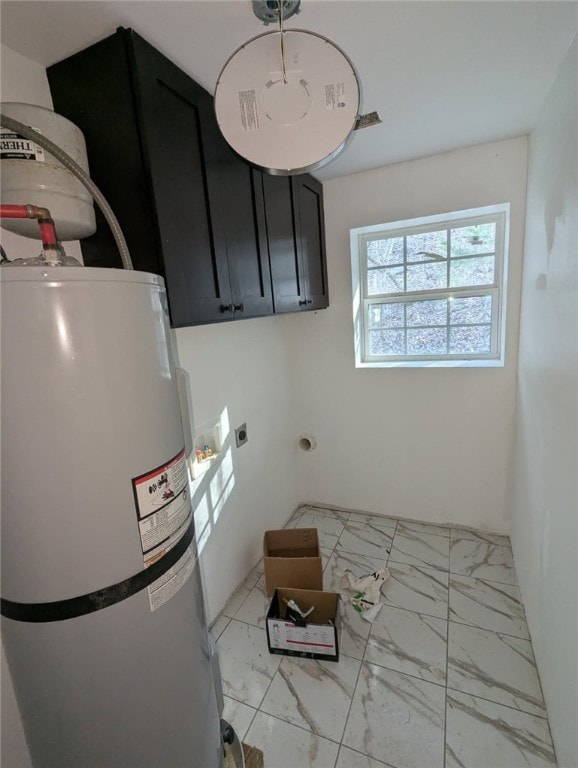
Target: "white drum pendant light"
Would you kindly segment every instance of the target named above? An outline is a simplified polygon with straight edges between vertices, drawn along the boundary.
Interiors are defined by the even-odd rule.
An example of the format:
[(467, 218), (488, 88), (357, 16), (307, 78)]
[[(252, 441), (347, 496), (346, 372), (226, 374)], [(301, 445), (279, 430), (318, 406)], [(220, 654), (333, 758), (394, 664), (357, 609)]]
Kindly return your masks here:
[(215, 94), (215, 107), (218, 124), (225, 139), (234, 150), (252, 164), (272, 174), (293, 175), (316, 169), (333, 159), (342, 149), (355, 127), (360, 105), (360, 86), (351, 62), (335, 44), (318, 34), (301, 30), (282, 30), (264, 34), (252, 39), (238, 49), (226, 63), (218, 79)]

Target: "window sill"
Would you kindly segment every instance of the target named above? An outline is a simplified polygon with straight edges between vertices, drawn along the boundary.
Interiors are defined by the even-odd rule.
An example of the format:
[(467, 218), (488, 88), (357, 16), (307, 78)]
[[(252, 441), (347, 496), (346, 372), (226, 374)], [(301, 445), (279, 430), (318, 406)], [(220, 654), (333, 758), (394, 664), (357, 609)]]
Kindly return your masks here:
[(457, 360), (407, 361), (375, 362), (368, 363), (356, 361), (356, 368), (372, 369), (373, 368), (500, 368), (504, 367), (504, 360), (499, 359), (493, 360)]

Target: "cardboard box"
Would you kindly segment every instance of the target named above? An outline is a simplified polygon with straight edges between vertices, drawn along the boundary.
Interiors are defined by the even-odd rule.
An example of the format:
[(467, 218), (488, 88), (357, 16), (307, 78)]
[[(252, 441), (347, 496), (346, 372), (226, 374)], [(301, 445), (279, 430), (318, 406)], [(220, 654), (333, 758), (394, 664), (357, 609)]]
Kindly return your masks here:
[[(287, 588), (276, 589), (267, 614), (267, 632), (268, 648), (271, 653), (335, 661), (339, 660), (339, 637), (340, 631), (339, 594), (314, 590), (303, 590)], [(293, 599), (304, 612), (312, 606), (316, 609), (303, 621), (296, 624), (286, 618), (287, 612), (287, 605), (285, 601)]]
[(277, 587), (292, 587), (302, 589), (323, 590), (323, 575), (317, 530), (313, 528), (272, 530), (265, 532), (263, 541), (264, 557), (264, 569), (267, 594), (271, 597)]

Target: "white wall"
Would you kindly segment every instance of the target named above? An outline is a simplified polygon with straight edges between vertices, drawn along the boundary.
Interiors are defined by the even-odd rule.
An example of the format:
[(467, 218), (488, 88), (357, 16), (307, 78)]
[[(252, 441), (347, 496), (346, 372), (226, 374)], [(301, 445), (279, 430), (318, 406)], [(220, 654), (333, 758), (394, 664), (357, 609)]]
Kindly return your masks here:
[[(292, 417), (293, 409), (291, 373), (281, 317), (270, 317), (237, 322), (180, 329), (176, 333), (178, 353), (181, 364), (190, 374), (194, 424), (199, 428), (226, 413), (230, 430), (225, 442), (225, 458), (218, 473), (211, 470), (194, 484), (195, 520), (202, 550), (201, 559), (210, 614), (214, 618), (232, 592), (262, 556), (263, 530), (282, 526), (297, 505), (298, 495), (295, 479), (296, 465), (296, 443)], [(234, 428), (247, 422), (248, 442), (239, 449), (235, 449)], [(225, 500), (221, 510), (220, 497)]]
[[(299, 371), (296, 396), (299, 429), (314, 434), (319, 442), (316, 452), (299, 455), (300, 498), (426, 521), (450, 522), (507, 533), (506, 479), (511, 471), (519, 299), (526, 178), (526, 137), (520, 138), (478, 146), (335, 179), (324, 183), (329, 281), (331, 305), (327, 311), (295, 317), (290, 332), (294, 370)], [(510, 260), (505, 368), (355, 369), (354, 359), (349, 232), (350, 228), (504, 202), (511, 202)]]
[(578, 262), (578, 43), (576, 39), (530, 135), (527, 213), (519, 358), (517, 414), (515, 424), (515, 465), (513, 477), (512, 543), (519, 580), (544, 692), (560, 768), (575, 768), (578, 754), (578, 570), (576, 552), (578, 545)]

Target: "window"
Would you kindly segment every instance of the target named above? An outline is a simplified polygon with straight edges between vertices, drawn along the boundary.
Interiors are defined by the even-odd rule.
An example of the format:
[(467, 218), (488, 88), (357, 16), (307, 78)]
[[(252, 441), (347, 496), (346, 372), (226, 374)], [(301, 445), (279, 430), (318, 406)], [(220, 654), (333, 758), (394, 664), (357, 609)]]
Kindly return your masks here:
[(503, 365), (505, 310), (505, 287), (509, 204), (495, 206), (350, 230), (351, 240), (356, 360), (357, 367), (481, 365)]

